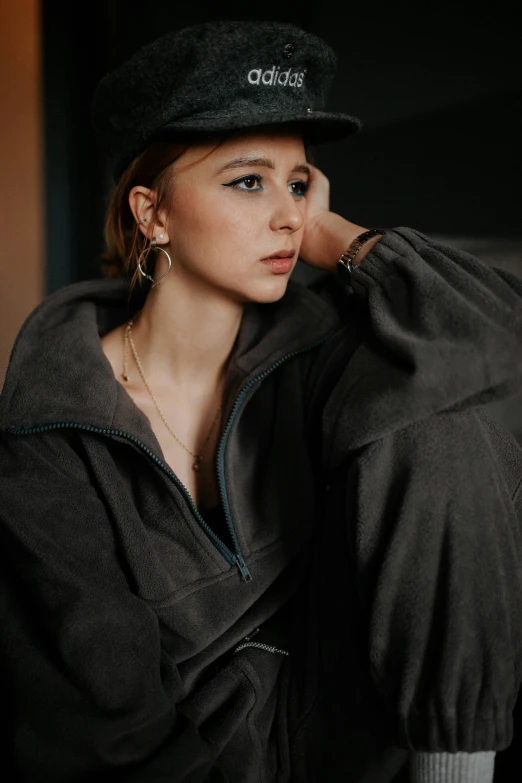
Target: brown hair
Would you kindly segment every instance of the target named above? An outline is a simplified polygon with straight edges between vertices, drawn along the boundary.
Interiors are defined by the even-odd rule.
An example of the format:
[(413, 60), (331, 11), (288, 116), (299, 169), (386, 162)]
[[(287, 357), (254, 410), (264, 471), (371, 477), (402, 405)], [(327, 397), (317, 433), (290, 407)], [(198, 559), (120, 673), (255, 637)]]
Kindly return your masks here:
[[(168, 208), (173, 174), (171, 166), (190, 146), (190, 141), (158, 141), (153, 142), (129, 164), (121, 176), (112, 195), (106, 214), (105, 231), (106, 250), (101, 256), (101, 267), (104, 275), (111, 278), (126, 277), (131, 279), (130, 286), (131, 292), (138, 280), (142, 284), (143, 278), (138, 268), (138, 260), (142, 254), (142, 268), (146, 269), (151, 246), (141, 231), (132, 213), (129, 203), (129, 194), (133, 187), (141, 185), (155, 190), (157, 198), (154, 212), (151, 219), (152, 228), (158, 213), (162, 208)], [(153, 270), (146, 273), (153, 275)]]

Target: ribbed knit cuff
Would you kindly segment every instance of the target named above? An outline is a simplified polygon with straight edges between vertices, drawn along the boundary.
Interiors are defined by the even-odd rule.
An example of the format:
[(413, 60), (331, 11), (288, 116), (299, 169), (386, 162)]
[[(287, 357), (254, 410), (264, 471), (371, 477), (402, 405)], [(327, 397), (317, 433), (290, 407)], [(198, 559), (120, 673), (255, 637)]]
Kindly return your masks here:
[(495, 751), (485, 751), (470, 753), (461, 752), (453, 753), (412, 753), (410, 757), (410, 774), (412, 783), (493, 783)]

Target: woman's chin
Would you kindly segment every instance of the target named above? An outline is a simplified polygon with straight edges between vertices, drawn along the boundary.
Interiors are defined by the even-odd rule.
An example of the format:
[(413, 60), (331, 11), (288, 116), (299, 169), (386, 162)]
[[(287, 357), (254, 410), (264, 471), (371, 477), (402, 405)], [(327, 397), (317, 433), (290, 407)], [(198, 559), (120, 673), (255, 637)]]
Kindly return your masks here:
[(269, 278), (260, 281), (256, 281), (255, 285), (249, 286), (248, 292), (245, 291), (248, 297), (248, 301), (254, 301), (260, 303), (269, 303), (278, 301), (283, 297), (286, 291), (290, 277), (290, 273), (282, 275), (273, 275)]

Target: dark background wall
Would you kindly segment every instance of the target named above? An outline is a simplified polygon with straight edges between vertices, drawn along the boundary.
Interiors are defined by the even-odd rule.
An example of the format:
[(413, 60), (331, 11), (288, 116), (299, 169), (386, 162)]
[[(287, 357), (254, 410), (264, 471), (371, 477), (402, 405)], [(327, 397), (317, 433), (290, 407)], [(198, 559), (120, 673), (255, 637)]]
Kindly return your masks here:
[[(100, 275), (96, 258), (102, 248), (103, 215), (113, 183), (90, 126), (89, 107), (98, 79), (144, 44), (173, 28), (217, 18), (274, 19), (292, 22), (325, 38), (338, 52), (339, 64), (329, 108), (357, 115), (365, 122), (363, 132), (347, 140), (316, 149), (316, 162), (331, 179), (332, 208), (360, 225), (390, 227), (406, 224), (475, 253), (483, 259), (522, 275), (522, 161), (520, 150), (522, 135), (522, 61), (519, 24), (509, 4), (437, 3), (350, 3), (326, 0), (312, 4), (265, 1), (235, 6), (195, 1), (185, 5), (165, 0), (92, 0), (87, 4), (42, 0), (45, 129), (46, 287), (48, 293), (67, 283)], [(522, 405), (518, 399), (499, 407), (499, 415), (522, 441)], [(307, 269), (300, 268), (296, 275), (306, 277)]]

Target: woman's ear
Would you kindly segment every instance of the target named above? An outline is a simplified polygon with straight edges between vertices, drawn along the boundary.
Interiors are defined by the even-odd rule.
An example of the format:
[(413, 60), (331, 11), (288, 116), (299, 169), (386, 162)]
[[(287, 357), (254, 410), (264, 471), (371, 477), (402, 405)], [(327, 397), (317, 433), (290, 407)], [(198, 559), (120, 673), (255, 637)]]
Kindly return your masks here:
[(132, 213), (143, 235), (150, 241), (155, 238), (158, 245), (167, 244), (169, 240), (163, 216), (162, 214), (158, 213), (154, 215), (156, 207), (156, 195), (154, 191), (148, 188), (141, 186), (134, 186), (129, 193), (129, 205)]

